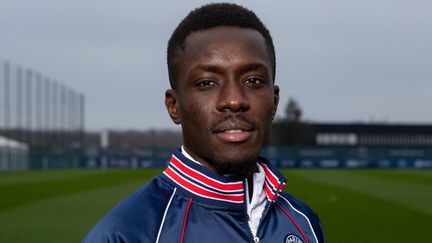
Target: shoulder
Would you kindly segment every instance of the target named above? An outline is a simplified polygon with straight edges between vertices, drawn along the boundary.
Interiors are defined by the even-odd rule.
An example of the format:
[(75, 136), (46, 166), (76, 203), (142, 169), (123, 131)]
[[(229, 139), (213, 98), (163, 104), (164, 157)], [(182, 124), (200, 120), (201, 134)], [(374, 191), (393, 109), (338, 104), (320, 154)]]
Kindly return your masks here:
[(311, 226), (319, 242), (325, 242), (325, 237), (322, 225), (321, 226), (320, 220), (317, 214), (305, 203), (299, 199), (293, 196), (286, 192), (282, 192), (279, 197), (278, 202), (290, 209), (291, 209), (302, 218)]
[(140, 242), (155, 241), (158, 230), (166, 207), (175, 189), (164, 183), (158, 176), (132, 194), (116, 206), (94, 226), (83, 241), (84, 242)]

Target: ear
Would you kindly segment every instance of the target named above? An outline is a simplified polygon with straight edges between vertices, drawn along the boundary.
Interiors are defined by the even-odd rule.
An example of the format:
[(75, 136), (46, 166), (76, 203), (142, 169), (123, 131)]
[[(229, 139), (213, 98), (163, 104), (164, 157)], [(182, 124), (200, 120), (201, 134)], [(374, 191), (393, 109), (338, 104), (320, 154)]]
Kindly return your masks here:
[(272, 118), (273, 120), (276, 114), (279, 101), (279, 90), (280, 90), (278, 85), (274, 85), (274, 104), (273, 109)]
[(181, 116), (179, 106), (179, 101), (178, 96), (175, 90), (174, 89), (170, 89), (165, 92), (165, 105), (170, 116), (172, 120), (175, 124), (180, 124), (181, 122)]

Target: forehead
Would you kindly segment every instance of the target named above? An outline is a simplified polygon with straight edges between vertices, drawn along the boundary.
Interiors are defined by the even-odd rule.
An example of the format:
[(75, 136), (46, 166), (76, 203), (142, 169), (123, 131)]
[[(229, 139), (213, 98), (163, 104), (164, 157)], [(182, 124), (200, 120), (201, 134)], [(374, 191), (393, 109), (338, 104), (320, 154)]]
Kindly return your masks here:
[(270, 56), (267, 50), (265, 39), (258, 31), (249, 28), (231, 27), (221, 26), (194, 32), (187, 36), (185, 43), (179, 68), (179, 73), (185, 73), (192, 67), (197, 64), (212, 64), (223, 65), (222, 61), (231, 64), (238, 64), (250, 62), (261, 63), (265, 65), (270, 70), (271, 66), (270, 61)]

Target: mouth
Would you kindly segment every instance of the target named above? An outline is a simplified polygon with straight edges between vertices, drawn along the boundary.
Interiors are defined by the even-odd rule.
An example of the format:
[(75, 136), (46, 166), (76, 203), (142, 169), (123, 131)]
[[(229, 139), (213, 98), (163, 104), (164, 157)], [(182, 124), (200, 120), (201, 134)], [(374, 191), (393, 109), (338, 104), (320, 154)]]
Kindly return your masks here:
[(216, 134), (222, 141), (230, 143), (238, 143), (243, 142), (247, 140), (253, 135), (253, 131), (249, 130), (235, 129), (227, 129), (229, 130), (219, 131), (221, 132), (216, 132)]
[(217, 123), (210, 128), (210, 131), (223, 142), (228, 143), (240, 143), (244, 142), (252, 137), (256, 133), (257, 129), (257, 125), (252, 121), (244, 117), (234, 116), (227, 116), (221, 121)]

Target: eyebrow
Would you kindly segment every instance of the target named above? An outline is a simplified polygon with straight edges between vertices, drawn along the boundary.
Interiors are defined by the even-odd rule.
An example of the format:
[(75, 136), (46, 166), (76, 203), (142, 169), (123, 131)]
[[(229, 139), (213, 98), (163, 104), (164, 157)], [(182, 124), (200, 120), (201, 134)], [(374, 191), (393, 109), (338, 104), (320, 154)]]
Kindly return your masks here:
[(200, 64), (193, 68), (196, 70), (201, 70), (210, 72), (220, 74), (224, 72), (223, 69), (223, 68), (213, 65), (201, 64)]
[(246, 65), (239, 70), (243, 73), (244, 73), (252, 71), (257, 71), (255, 70), (263, 69), (267, 71), (267, 66), (261, 63), (251, 63)]
[[(220, 74), (224, 72), (223, 68), (218, 66), (212, 65), (203, 64), (199, 64), (193, 69), (198, 70), (202, 70), (214, 73)], [(240, 68), (240, 72), (243, 73), (254, 71), (261, 69), (267, 70), (267, 66), (261, 63), (250, 63)]]

